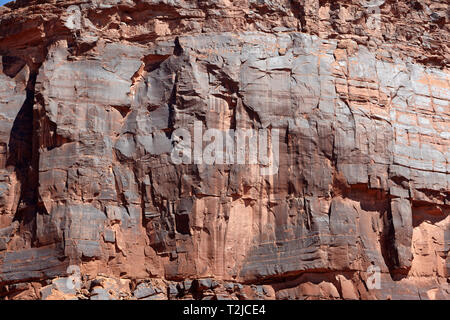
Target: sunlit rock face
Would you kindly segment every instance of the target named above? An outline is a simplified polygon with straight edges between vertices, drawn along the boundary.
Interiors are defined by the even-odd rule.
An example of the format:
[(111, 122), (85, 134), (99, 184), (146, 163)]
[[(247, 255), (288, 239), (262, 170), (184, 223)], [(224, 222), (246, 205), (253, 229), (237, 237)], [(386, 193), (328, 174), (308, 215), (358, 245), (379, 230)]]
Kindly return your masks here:
[[(62, 1), (18, 1), (0, 11), (0, 297), (11, 299), (182, 299), (450, 299), (450, 99), (448, 5), (445, 1), (420, 0), (410, 4), (387, 1), (249, 1), (116, 1), (79, 1), (77, 5)], [(272, 158), (266, 163), (237, 160), (236, 136), (243, 132), (265, 133)], [(187, 161), (174, 162), (174, 150), (180, 130), (189, 133), (191, 147)], [(208, 163), (207, 144), (221, 140), (225, 158), (232, 161)], [(247, 151), (261, 144), (261, 136), (249, 142)], [(209, 139), (211, 131), (220, 135), (221, 139)], [(224, 147), (231, 140), (234, 154)], [(202, 162), (196, 156), (196, 147), (200, 147)]]

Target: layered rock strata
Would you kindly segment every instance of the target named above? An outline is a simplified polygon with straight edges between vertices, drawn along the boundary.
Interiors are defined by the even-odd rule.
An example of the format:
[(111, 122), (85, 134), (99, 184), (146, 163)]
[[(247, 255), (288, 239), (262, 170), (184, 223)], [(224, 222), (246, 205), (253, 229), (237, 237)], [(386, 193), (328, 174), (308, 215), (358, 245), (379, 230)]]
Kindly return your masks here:
[[(314, 0), (168, 1), (15, 1), (0, 10), (0, 297), (10, 299), (450, 299), (450, 94), (449, 7), (445, 1), (318, 1)], [(174, 144), (173, 134), (178, 128), (194, 133), (199, 123), (201, 129), (278, 131), (275, 174), (260, 174), (267, 165), (242, 163), (174, 163), (172, 155)]]

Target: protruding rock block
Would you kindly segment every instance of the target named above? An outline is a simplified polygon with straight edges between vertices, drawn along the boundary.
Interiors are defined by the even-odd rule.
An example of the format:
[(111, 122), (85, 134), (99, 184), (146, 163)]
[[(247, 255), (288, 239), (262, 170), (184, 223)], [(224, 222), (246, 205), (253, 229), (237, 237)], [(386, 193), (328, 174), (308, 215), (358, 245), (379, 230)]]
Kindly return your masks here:
[(401, 269), (408, 269), (411, 267), (412, 255), (412, 237), (413, 227), (412, 223), (413, 219), (410, 200), (406, 199), (397, 198), (391, 200), (391, 208), (393, 229), (394, 231), (395, 250), (397, 254), (397, 267)]

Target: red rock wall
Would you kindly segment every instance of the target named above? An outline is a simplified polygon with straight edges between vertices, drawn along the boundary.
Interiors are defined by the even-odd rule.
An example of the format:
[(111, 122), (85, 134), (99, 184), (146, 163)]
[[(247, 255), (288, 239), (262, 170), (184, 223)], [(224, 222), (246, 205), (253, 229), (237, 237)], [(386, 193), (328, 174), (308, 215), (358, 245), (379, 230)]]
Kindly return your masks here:
[[(11, 299), (173, 299), (177, 298), (216, 299), (449, 299), (450, 162), (449, 9), (446, 1), (317, 1), (313, 0), (277, 1), (129, 1), (18, 1), (0, 9), (0, 286), (0, 297)], [(258, 164), (173, 164), (171, 134), (181, 127), (193, 132), (196, 122), (205, 129), (265, 129), (279, 132), (279, 157), (277, 174), (262, 175)], [(75, 278), (75, 287), (67, 284)]]

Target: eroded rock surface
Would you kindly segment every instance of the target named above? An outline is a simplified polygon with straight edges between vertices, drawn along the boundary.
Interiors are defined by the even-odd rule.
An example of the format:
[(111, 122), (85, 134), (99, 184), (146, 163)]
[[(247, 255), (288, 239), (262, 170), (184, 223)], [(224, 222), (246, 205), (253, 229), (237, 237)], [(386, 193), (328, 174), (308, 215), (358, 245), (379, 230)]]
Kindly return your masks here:
[[(0, 297), (14, 299), (450, 299), (450, 92), (449, 9), (446, 1), (246, 1), (113, 1), (18, 1), (0, 9), (0, 245)], [(265, 129), (279, 132), (278, 172), (262, 176), (259, 164), (173, 164), (171, 134), (180, 127), (192, 132), (199, 121), (204, 129)]]

